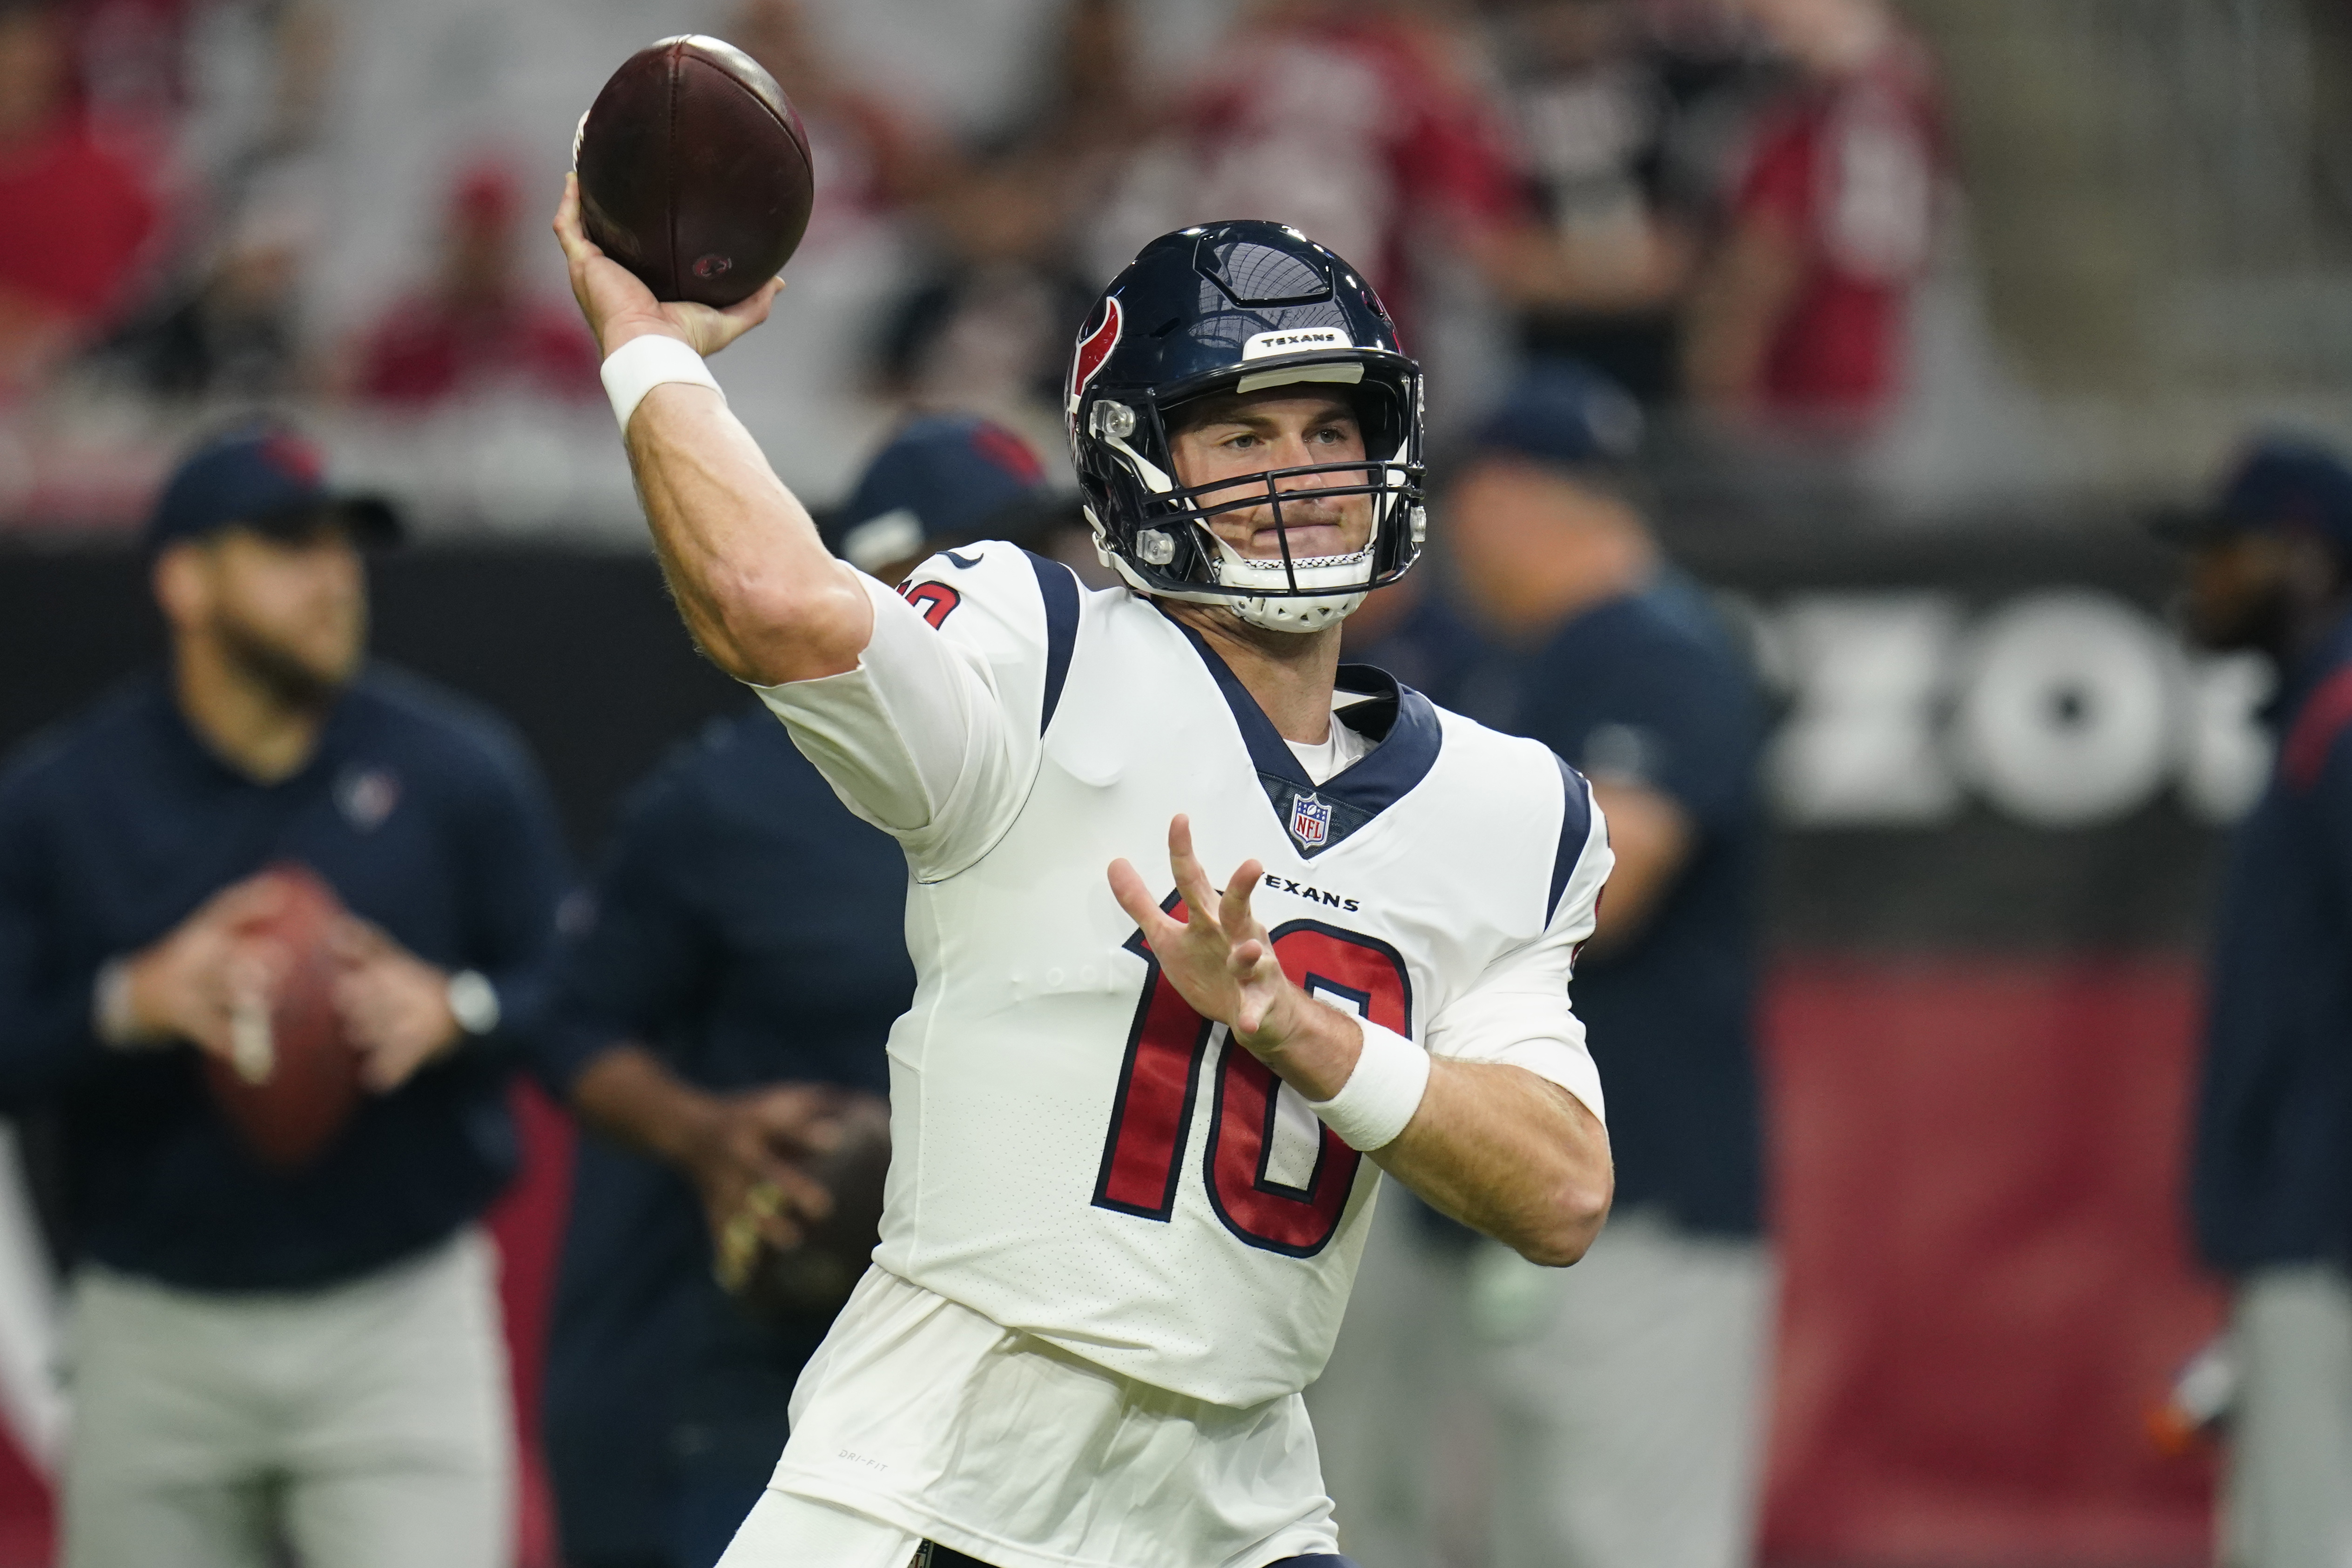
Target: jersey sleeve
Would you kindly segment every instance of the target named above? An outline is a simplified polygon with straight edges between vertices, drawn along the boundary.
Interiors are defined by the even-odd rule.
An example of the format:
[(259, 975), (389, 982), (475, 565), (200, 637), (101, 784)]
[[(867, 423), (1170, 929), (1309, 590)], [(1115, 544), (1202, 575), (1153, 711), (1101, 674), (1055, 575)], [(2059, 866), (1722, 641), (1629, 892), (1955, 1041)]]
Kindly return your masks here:
[(1074, 643), (1078, 615), (1076, 579), (1066, 569), (1007, 544), (994, 543), (933, 557), (896, 592), (871, 579), (862, 580), (875, 608), (875, 629), (856, 669), (831, 676), (754, 688), (849, 810), (899, 841), (919, 880), (940, 881), (975, 863), (1007, 831), (1034, 783), (1043, 741)]
[(1562, 765), (1560, 768), (1564, 800), (1560, 835), (1549, 890), (1550, 917), (1539, 936), (1496, 958), (1470, 988), (1444, 1007), (1429, 1024), (1426, 1045), (1432, 1055), (1458, 1061), (1517, 1065), (1569, 1091), (1606, 1124), (1601, 1077), (1586, 1044), (1584, 1023), (1571, 1010), (1570, 987), (1577, 950), (1594, 931), (1601, 892), (1613, 862), (1603, 817), (1582, 777)]

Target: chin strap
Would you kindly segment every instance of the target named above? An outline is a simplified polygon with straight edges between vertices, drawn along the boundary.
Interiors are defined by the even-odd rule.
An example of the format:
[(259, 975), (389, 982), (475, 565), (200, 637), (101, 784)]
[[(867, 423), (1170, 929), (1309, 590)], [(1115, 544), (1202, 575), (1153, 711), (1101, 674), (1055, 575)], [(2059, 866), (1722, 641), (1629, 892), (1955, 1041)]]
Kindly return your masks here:
[(1339, 623), (1363, 603), (1368, 592), (1360, 590), (1351, 592), (1300, 597), (1247, 599), (1232, 601), (1234, 614), (1244, 622), (1265, 630), (1297, 633), (1314, 632)]

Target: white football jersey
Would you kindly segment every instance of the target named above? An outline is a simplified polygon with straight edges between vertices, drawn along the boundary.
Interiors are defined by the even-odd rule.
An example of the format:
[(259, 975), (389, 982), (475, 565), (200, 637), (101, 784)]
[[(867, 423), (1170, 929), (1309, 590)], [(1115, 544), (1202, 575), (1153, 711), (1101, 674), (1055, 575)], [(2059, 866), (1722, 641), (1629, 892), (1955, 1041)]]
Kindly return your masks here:
[[(1338, 1328), (1370, 1219), (1378, 1172), (1320, 1124), (1305, 1101), (1168, 985), (1108, 888), (1107, 867), (1124, 856), (1156, 886), (1171, 887), (1166, 833), (1172, 815), (1187, 813), (1202, 862), (1217, 879), (1255, 857), (1266, 868), (1253, 903), (1287, 973), (1311, 993), (1440, 1056), (1522, 1065), (1602, 1110), (1598, 1077), (1567, 999), (1573, 956), (1612, 861), (1584, 781), (1540, 745), (1468, 722), (1366, 667), (1343, 668), (1339, 711), (1370, 748), (1328, 780), (1317, 783), (1222, 660), (1151, 601), (1122, 589), (1087, 592), (1066, 568), (998, 543), (935, 556), (900, 591), (872, 583), (876, 631), (856, 672), (761, 690), (854, 811), (902, 843), (912, 874), (906, 932), (919, 983), (890, 1038), (893, 1157), (877, 1265), (901, 1281), (1150, 1391), (1238, 1412), (1294, 1395), (1322, 1370)], [(862, 1330), (854, 1301), (809, 1376), (871, 1358), (841, 1343)], [(804, 1378), (781, 1477), (803, 1445)], [(798, 1453), (803, 1481), (838, 1456)], [(938, 1390), (940, 1422), (961, 1396)]]

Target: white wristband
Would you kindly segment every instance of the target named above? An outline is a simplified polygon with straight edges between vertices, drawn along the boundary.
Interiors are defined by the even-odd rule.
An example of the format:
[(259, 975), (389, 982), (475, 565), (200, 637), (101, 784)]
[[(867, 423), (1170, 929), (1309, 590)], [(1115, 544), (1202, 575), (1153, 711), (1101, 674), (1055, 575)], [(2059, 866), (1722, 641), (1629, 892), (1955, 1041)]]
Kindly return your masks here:
[(700, 355), (683, 340), (658, 334), (646, 334), (631, 340), (604, 360), (599, 372), (624, 436), (635, 407), (655, 386), (671, 382), (701, 385), (725, 395)]
[(1431, 1069), (1427, 1051), (1402, 1037), (1369, 1020), (1360, 1020), (1363, 1045), (1357, 1063), (1339, 1093), (1325, 1102), (1307, 1102), (1312, 1110), (1349, 1147), (1370, 1153), (1386, 1145), (1402, 1132), (1417, 1110), (1425, 1091)]

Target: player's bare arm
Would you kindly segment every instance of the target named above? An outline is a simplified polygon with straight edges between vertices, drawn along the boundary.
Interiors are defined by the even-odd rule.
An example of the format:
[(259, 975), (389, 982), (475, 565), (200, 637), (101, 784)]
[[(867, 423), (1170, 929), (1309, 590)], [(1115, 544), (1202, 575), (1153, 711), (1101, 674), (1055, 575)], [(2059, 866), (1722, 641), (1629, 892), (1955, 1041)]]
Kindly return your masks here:
[[(1436, 1060), (1418, 1109), (1402, 1132), (1371, 1157), (1429, 1203), (1541, 1264), (1562, 1267), (1577, 1261), (1598, 1235), (1612, 1202), (1612, 1173), (1606, 1129), (1574, 1095), (1519, 1067)], [(1219, 894), (1193, 851), (1189, 821), (1180, 815), (1170, 825), (1169, 859), (1186, 916), (1180, 921), (1162, 910), (1140, 874), (1123, 858), (1108, 869), (1113, 894), (1142, 931), (1168, 977), (1197, 1012), (1232, 1028), (1234, 1038), (1311, 1102), (1330, 1101), (1345, 1087), (1363, 1051), (1363, 1031), (1351, 1015), (1310, 997), (1286, 976), (1250, 904), (1265, 871), (1255, 859), (1241, 865)]]
[[(765, 685), (816, 678), (854, 669), (872, 632), (872, 608), (851, 569), (826, 551), (806, 510), (777, 477), (757, 445), (715, 390), (671, 382), (655, 386), (635, 407), (625, 433), (625, 445), (667, 580), (695, 640), (713, 662), (734, 677)], [(665, 302), (587, 238), (581, 225), (577, 178), (570, 176), (553, 225), (566, 256), (572, 290), (604, 356), (648, 334), (674, 339), (708, 357), (764, 320), (782, 283), (779, 279), (725, 311), (689, 302)]]

